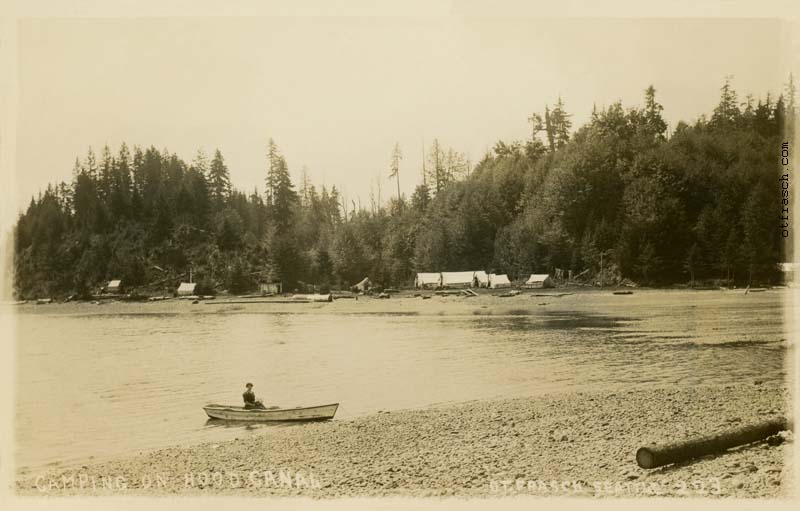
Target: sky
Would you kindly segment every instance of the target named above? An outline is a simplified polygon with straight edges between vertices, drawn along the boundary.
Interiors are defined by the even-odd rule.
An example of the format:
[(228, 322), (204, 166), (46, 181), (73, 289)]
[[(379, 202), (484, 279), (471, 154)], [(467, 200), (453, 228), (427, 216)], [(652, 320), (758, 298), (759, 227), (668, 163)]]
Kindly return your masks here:
[(70, 179), (75, 157), (85, 155), (89, 146), (98, 154), (105, 143), (116, 153), (121, 143), (170, 149), (189, 163), (200, 147), (210, 156), (217, 147), (225, 157), (234, 187), (247, 191), (264, 189), (267, 141), (272, 136), (285, 157), (296, 183), (304, 166), (315, 185), (337, 186), (350, 199), (367, 204), (380, 185), (383, 203), (397, 190), (388, 176), (393, 145), (399, 143), (404, 156), (400, 169), (401, 190), (408, 195), (421, 178), (422, 147), (435, 139), (477, 161), (498, 141), (524, 140), (530, 136), (529, 116), (562, 98), (577, 127), (586, 121), (595, 103), (599, 109), (620, 99), (625, 106), (641, 105), (644, 88), (653, 83), (669, 126), (710, 113), (719, 98), (719, 90), (728, 74), (741, 99), (749, 92), (758, 97), (780, 93), (788, 75), (785, 25), (773, 19), (498, 19), (440, 16), (432, 17), (224, 17), (80, 19), (22, 19), (17, 24), (16, 196), (21, 208), (48, 183)]

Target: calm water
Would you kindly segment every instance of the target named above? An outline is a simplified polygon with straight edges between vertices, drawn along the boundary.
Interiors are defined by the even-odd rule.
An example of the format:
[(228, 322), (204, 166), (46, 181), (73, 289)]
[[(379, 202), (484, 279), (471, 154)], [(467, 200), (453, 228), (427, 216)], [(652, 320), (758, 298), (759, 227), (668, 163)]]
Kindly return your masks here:
[(786, 374), (784, 362), (791, 347), (783, 320), (781, 301), (788, 296), (788, 290), (746, 295), (740, 292), (639, 292), (632, 296), (588, 295), (557, 299), (517, 297), (503, 316), (487, 316), (479, 305), (471, 315), (431, 316), (409, 314), (371, 315), (270, 314), (264, 309), (203, 314), (103, 314), (87, 307), (91, 314), (50, 314), (43, 308), (17, 315), (16, 456), (19, 469), (139, 452), (164, 446), (269, 433), (276, 426), (227, 427), (208, 422), (201, 406), (210, 402), (239, 404), (245, 381), (254, 381), (256, 394), (268, 404), (292, 406), (341, 402), (337, 420), (378, 411), (495, 397), (521, 396), (568, 390), (769, 380), (782, 380)]

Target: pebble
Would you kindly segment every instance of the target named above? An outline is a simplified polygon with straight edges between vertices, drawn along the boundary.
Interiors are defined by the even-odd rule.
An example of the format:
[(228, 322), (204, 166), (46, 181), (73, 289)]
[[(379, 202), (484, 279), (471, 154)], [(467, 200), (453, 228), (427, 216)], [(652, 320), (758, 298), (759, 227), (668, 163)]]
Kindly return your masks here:
[[(782, 406), (783, 390), (765, 385), (762, 394), (746, 383), (727, 390), (723, 413), (708, 406), (722, 387), (706, 386), (690, 389), (638, 389), (619, 400), (610, 400), (600, 390), (580, 396), (574, 393), (449, 405), (435, 409), (394, 411), (361, 418), (270, 430), (268, 434), (249, 436), (238, 441), (174, 448), (105, 463), (87, 464), (89, 473), (124, 473), (129, 480), (141, 479), (142, 474), (190, 470), (197, 473), (212, 469), (246, 474), (250, 471), (294, 467), (312, 471), (322, 483), (320, 488), (306, 491), (282, 488), (241, 488), (224, 492), (236, 496), (293, 496), (322, 498), (368, 496), (416, 496), (453, 494), (462, 497), (492, 496), (489, 480), (634, 481), (689, 480), (719, 477), (726, 479), (725, 488), (748, 489), (737, 496), (780, 496), (783, 489), (772, 481), (784, 466), (783, 449), (744, 449), (647, 472), (639, 471), (633, 454), (640, 445), (713, 432), (721, 416), (739, 417), (744, 424), (758, 418), (753, 410)], [(37, 495), (35, 473), (19, 475), (18, 493)], [(219, 494), (219, 488), (184, 488), (182, 483), (164, 494)], [(680, 416), (664, 417), (663, 396), (672, 395), (681, 405)], [(675, 487), (670, 486), (664, 496), (677, 496)], [(53, 474), (67, 473), (64, 468), (51, 468)], [(569, 442), (580, 440), (574, 449)], [(142, 488), (140, 494), (153, 495)]]

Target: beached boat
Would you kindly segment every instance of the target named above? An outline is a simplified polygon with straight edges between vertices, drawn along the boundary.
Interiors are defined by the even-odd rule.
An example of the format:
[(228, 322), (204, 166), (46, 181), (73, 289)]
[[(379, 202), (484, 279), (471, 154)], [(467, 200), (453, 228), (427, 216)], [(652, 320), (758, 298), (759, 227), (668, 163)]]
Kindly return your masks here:
[(204, 410), (210, 418), (233, 421), (249, 421), (260, 422), (275, 421), (279, 422), (286, 421), (319, 421), (332, 419), (337, 411), (339, 403), (308, 407), (260, 409), (246, 409), (238, 406), (211, 404), (204, 406)]

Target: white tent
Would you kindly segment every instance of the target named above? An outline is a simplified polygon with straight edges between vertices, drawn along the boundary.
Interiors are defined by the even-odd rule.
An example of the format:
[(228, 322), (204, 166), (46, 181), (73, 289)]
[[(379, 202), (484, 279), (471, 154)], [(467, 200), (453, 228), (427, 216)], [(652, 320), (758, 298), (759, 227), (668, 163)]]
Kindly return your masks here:
[(441, 273), (417, 273), (415, 281), (415, 288), (437, 288), (441, 286)]
[(372, 287), (372, 283), (368, 277), (366, 277), (352, 287), (352, 289), (356, 291), (365, 292), (371, 288)]
[(121, 292), (122, 287), (121, 286), (121, 280), (111, 280), (107, 285), (105, 289), (105, 292), (110, 293), (117, 293)]
[(499, 288), (506, 288), (511, 287), (511, 283), (506, 274), (489, 274), (489, 287), (494, 289)]
[(181, 282), (177, 290), (177, 294), (180, 296), (190, 296), (195, 294), (196, 283), (191, 283)]
[(554, 287), (553, 279), (547, 274), (532, 274), (526, 282), (525, 287), (533, 288), (537, 288)]
[(442, 272), (441, 283), (442, 287), (459, 288), (468, 288), (472, 286), (475, 272), (473, 271), (468, 271), (466, 272)]
[(489, 287), (489, 277), (485, 271), (474, 271), (473, 286), (478, 287), (484, 288)]

